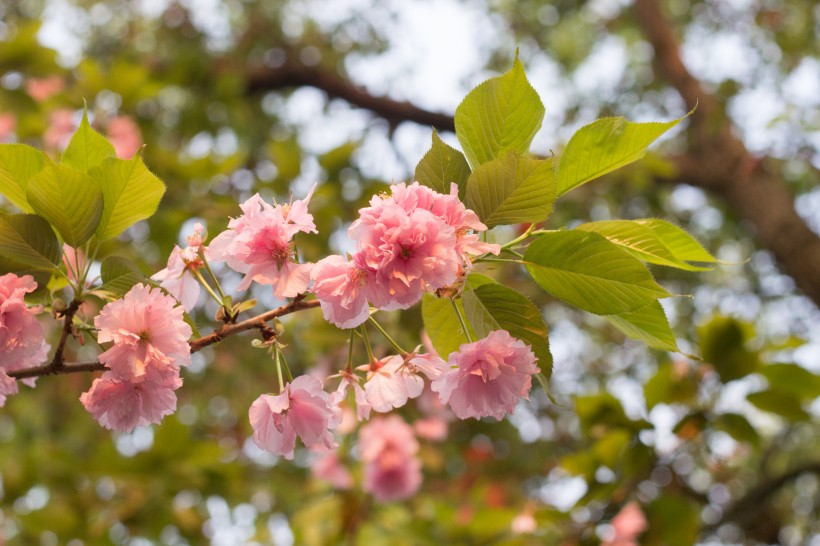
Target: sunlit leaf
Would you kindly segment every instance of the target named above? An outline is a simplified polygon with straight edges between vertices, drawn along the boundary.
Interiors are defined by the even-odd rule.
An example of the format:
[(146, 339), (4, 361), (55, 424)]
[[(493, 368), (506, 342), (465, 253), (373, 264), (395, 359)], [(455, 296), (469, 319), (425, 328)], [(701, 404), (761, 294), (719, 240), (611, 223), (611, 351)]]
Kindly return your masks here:
[(73, 167), (81, 172), (86, 172), (103, 162), (106, 158), (117, 156), (112, 144), (92, 128), (88, 121), (87, 111), (84, 111), (80, 126), (70, 141), (61, 159), (61, 163)]
[[(576, 229), (598, 233), (618, 245), (637, 258), (645, 262), (692, 271), (701, 271), (711, 269), (688, 264), (676, 255), (673, 249), (687, 255), (686, 249), (695, 245), (703, 249), (691, 236), (681, 229), (660, 220), (613, 220), (607, 221), (592, 222), (579, 225)], [(660, 237), (654, 228), (663, 224), (667, 224), (676, 230), (665, 230)]]
[[(463, 331), (450, 299), (445, 297), (439, 298), (430, 294), (424, 294), (422, 301), (422, 316), (425, 329), (434, 347), (441, 357), (446, 360), (449, 354), (458, 350), (461, 344), (470, 342)], [(456, 302), (464, 312), (462, 302), (459, 298)], [(470, 330), (471, 335), (475, 340), (475, 332)]]
[(445, 143), (440, 138), (434, 130), (432, 136), (432, 146), (418, 163), (415, 170), (414, 180), (443, 194), (449, 194), (451, 183), (455, 182), (459, 189), (459, 198), (463, 199), (467, 188), (467, 180), (470, 175), (470, 168), (463, 154)]
[(103, 194), (97, 182), (85, 173), (66, 165), (46, 163), (43, 169), (29, 180), (27, 191), (27, 198), (33, 209), (55, 227), (66, 243), (75, 248), (81, 247), (94, 233), (99, 223), (103, 210)]
[(123, 160), (115, 158), (108, 158), (100, 165), (91, 170), (90, 175), (98, 182), (104, 197), (104, 208), (95, 234), (102, 241), (115, 237), (138, 221), (148, 218), (154, 214), (165, 191), (165, 185), (145, 165), (140, 155), (136, 154), (131, 160)]
[(598, 234), (578, 231), (560, 231), (542, 235), (527, 248), (524, 257), (525, 266), (535, 280), (543, 289), (570, 304), (590, 312), (603, 315), (624, 313), (636, 311), (658, 299), (671, 296), (666, 290), (655, 282), (650, 273), (642, 263), (620, 248)]
[(634, 339), (642, 341), (651, 347), (662, 350), (675, 352), (679, 351), (675, 338), (662, 307), (659, 302), (655, 301), (646, 306), (635, 311), (616, 315), (606, 315), (607, 320), (626, 335)]
[(28, 180), (43, 168), (45, 157), (42, 152), (30, 146), (22, 144), (0, 144), (0, 193), (24, 212), (30, 213), (34, 211), (29, 204), (26, 195)]
[(499, 156), (507, 150), (525, 154), (543, 121), (545, 109), (538, 95), (527, 80), (522, 64), (516, 58), (512, 70), (501, 76), (489, 79), (478, 86), (470, 92), (456, 109), (455, 118), (456, 133), (470, 165), (474, 168)]
[(62, 252), (58, 239), (46, 220), (39, 216), (27, 214), (9, 215), (0, 212), (0, 255), (24, 265), (38, 269), (50, 270), (59, 263)]
[(528, 158), (513, 152), (507, 152), (500, 157), (478, 166), (468, 179), (465, 205), (477, 213), (480, 219), (489, 227), (505, 224), (540, 222), (546, 219), (552, 211), (555, 200), (555, 176), (552, 160), (537, 160)]
[(644, 157), (648, 146), (667, 131), (678, 124), (683, 118), (666, 122), (636, 123), (630, 122), (620, 117), (600, 119), (579, 129), (571, 138), (560, 158), (558, 170), (558, 181), (557, 192), (559, 196), (574, 188)]

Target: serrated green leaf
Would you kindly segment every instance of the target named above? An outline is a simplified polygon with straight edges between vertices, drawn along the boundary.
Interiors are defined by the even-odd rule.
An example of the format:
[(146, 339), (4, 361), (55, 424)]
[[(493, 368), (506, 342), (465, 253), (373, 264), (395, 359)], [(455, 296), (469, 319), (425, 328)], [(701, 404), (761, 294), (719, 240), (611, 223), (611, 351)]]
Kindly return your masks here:
[[(457, 351), (461, 345), (470, 342), (464, 334), (460, 323), (449, 298), (438, 298), (431, 294), (425, 294), (422, 299), (422, 317), (426, 331), (434, 347), (441, 357), (446, 360), (450, 353)], [(469, 322), (470, 334), (475, 340), (475, 335)], [(463, 313), (463, 307), (461, 299), (455, 302), (461, 307)]]
[(47, 220), (70, 246), (78, 248), (93, 236), (103, 212), (103, 194), (96, 181), (86, 174), (69, 166), (47, 162), (42, 170), (29, 180), (27, 191), (28, 201), (36, 212)]
[(34, 212), (27, 200), (26, 193), (28, 181), (43, 168), (45, 157), (41, 151), (25, 144), (0, 144), (0, 193), (25, 213)]
[(615, 315), (606, 315), (606, 319), (628, 337), (642, 341), (651, 347), (667, 351), (679, 352), (678, 346), (663, 309), (659, 302), (655, 301), (636, 311)]
[(639, 310), (658, 299), (671, 296), (665, 289), (656, 283), (644, 264), (602, 236), (595, 233), (576, 231), (561, 231), (542, 235), (527, 248), (524, 257), (524, 265), (535, 280), (543, 289), (568, 303), (590, 312), (603, 315), (628, 313)]
[(478, 167), (468, 178), (465, 205), (476, 212), (481, 220), (489, 227), (505, 224), (540, 222), (546, 219), (552, 211), (556, 197), (555, 190), (555, 175), (552, 160), (536, 160), (521, 156), (514, 152), (508, 152), (499, 157)]
[(117, 156), (112, 144), (92, 128), (88, 121), (87, 111), (84, 111), (80, 126), (70, 141), (61, 159), (61, 163), (86, 173), (91, 169), (103, 162), (107, 158)]
[(571, 138), (559, 161), (557, 192), (559, 196), (574, 188), (635, 161), (643, 157), (648, 146), (664, 133), (679, 123), (683, 118), (665, 122), (637, 123), (630, 122), (620, 117), (600, 119), (579, 129)]
[(610, 220), (582, 224), (575, 229), (598, 233), (621, 247), (640, 260), (650, 263), (691, 271), (704, 271), (712, 268), (691, 265), (678, 258), (666, 244), (667, 239), (675, 249), (680, 249), (690, 241), (699, 246), (693, 238), (680, 229), (676, 232), (666, 234), (664, 241), (656, 234), (650, 221), (642, 220)]
[(512, 70), (501, 76), (489, 79), (478, 86), (470, 92), (456, 109), (455, 118), (456, 133), (470, 165), (474, 168), (497, 157), (502, 153), (509, 150), (521, 153), (526, 153), (543, 120), (545, 109), (538, 95), (527, 80), (522, 64), (516, 58)]
[(102, 190), (104, 201), (103, 211), (96, 232), (97, 237), (102, 241), (115, 237), (135, 223), (153, 215), (165, 191), (165, 184), (149, 170), (138, 153), (131, 160), (123, 160), (115, 158), (108, 158), (89, 172), (90, 176), (96, 180)]
[(684, 230), (678, 226), (666, 221), (658, 219), (642, 219), (635, 222), (650, 228), (657, 237), (678, 260), (694, 262), (714, 263), (718, 260), (708, 252), (697, 240)]
[(39, 216), (30, 214), (8, 215), (0, 212), (0, 255), (30, 267), (49, 270), (59, 263), (62, 252), (58, 239), (46, 220)]
[(794, 422), (806, 420), (810, 420), (810, 415), (803, 409), (799, 401), (790, 393), (777, 390), (765, 390), (747, 395), (748, 401), (763, 411), (774, 413)]
[(760, 436), (756, 430), (743, 415), (733, 413), (727, 413), (719, 415), (713, 422), (714, 429), (723, 431), (739, 442), (747, 442), (757, 446), (760, 442)]
[(140, 270), (137, 265), (127, 258), (119, 256), (109, 256), (102, 260), (101, 269), (101, 278), (103, 283), (100, 289), (114, 294), (118, 296), (127, 293), (135, 284), (146, 281), (146, 277)]
[(551, 377), (552, 367), (552, 358), (549, 350), (548, 337), (548, 329), (539, 310), (527, 297), (512, 289), (497, 283), (488, 277), (478, 274), (471, 274), (466, 278), (463, 294), (463, 304), (467, 320), (479, 337), (485, 337), (493, 330), (506, 330), (511, 336), (524, 342), (530, 346), (538, 359), (538, 364), (541, 371), (547, 378)]
[(467, 181), (470, 175), (470, 168), (463, 154), (445, 143), (439, 138), (435, 129), (432, 134), (432, 146), (418, 163), (415, 170), (414, 180), (443, 194), (449, 194), (451, 183), (455, 182), (459, 189), (459, 198), (463, 200), (467, 189)]

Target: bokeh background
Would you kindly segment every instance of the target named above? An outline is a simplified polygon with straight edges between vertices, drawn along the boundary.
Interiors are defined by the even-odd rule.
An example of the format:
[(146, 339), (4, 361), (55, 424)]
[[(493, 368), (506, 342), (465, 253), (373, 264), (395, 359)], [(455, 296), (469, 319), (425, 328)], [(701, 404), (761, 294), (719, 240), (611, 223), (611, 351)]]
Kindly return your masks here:
[[(130, 155), (144, 143), (144, 160), (169, 186), (158, 213), (102, 249), (134, 259), (150, 275), (199, 220), (215, 235), (253, 192), (284, 201), (320, 182), (311, 204), (320, 233), (298, 241), (306, 260), (350, 248), (344, 231), (361, 205), (392, 181), (408, 180), (429, 143), (432, 126), (453, 146), (452, 112), (470, 88), (510, 67), (516, 50), (548, 112), (533, 149), (558, 154), (575, 129), (601, 116), (620, 115), (634, 121), (667, 120), (697, 110), (642, 161), (562, 197), (548, 226), (558, 228), (596, 219), (658, 217), (684, 226), (724, 263), (705, 274), (652, 269), (670, 292), (693, 295), (663, 302), (682, 349), (703, 359), (655, 351), (625, 338), (601, 318), (572, 310), (537, 291), (518, 270), (494, 271), (542, 305), (554, 358), (553, 403), (539, 389), (505, 422), (449, 422), (446, 439), (421, 441), (425, 484), (413, 500), (380, 505), (358, 489), (338, 490), (311, 475), (311, 454), (300, 451), (291, 463), (263, 454), (249, 439), (247, 407), (262, 391), (274, 389), (275, 373), (269, 358), (241, 335), (197, 354), (185, 375), (177, 413), (159, 425), (116, 435), (101, 429), (77, 402), (91, 375), (43, 377), (37, 387), (10, 399), (0, 414), (0, 540), (10, 545), (183, 544), (523, 544), (820, 544), (820, 442), (820, 310), (820, 57), (820, 6), (810, 0), (596, 0), (590, 1), (498, 0), (140, 0), (136, 1), (10, 0), (0, 4), (0, 140), (28, 142), (58, 155), (80, 119), (85, 99), (95, 127)], [(346, 334), (323, 323), (319, 312), (303, 312), (284, 320), (291, 366), (331, 373), (346, 362)], [(417, 344), (423, 323), (417, 310), (385, 317), (384, 322), (406, 347)], [(215, 308), (205, 304), (194, 318), (204, 333), (212, 327)], [(346, 441), (345, 461), (358, 479), (355, 434)], [(424, 407), (414, 403), (401, 412), (410, 423), (424, 415)], [(276, 305), (267, 289), (255, 291), (261, 309)], [(87, 357), (95, 348), (72, 346), (68, 356)], [(239, 281), (224, 271), (227, 288)]]

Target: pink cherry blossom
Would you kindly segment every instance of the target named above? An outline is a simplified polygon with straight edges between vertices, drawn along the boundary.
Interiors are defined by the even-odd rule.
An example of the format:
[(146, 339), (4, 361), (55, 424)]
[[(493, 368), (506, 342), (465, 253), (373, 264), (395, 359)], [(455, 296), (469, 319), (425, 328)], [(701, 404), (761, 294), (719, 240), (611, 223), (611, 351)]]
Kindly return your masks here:
[(108, 123), (107, 127), (108, 139), (114, 147), (117, 157), (121, 159), (131, 159), (139, 150), (143, 143), (141, 132), (139, 127), (133, 118), (129, 116), (118, 116), (111, 119)]
[(417, 456), (419, 446), (413, 434), (412, 428), (397, 415), (375, 418), (361, 428), (359, 439), (360, 452), (364, 464), (363, 489), (380, 501), (392, 501), (406, 499), (417, 492), (421, 484), (421, 463)]
[(441, 416), (432, 416), (417, 420), (413, 424), (413, 429), (418, 436), (427, 440), (434, 441), (444, 441), (447, 437), (449, 426), (447, 420)]
[(199, 223), (195, 223), (193, 234), (187, 237), (188, 245), (184, 250), (175, 245), (168, 259), (167, 267), (153, 275), (152, 279), (160, 282), (160, 286), (165, 289), (181, 303), (185, 310), (190, 311), (196, 306), (201, 290), (201, 286), (194, 272), (203, 267), (204, 263), (198, 254), (201, 247), (207, 258), (209, 258), (208, 249), (202, 247), (204, 236), (204, 227)]
[(372, 407), (366, 397), (366, 393), (359, 383), (359, 378), (355, 375), (349, 372), (343, 370), (340, 374), (342, 379), (336, 391), (331, 394), (331, 401), (332, 405), (337, 406), (346, 398), (348, 389), (353, 389), (357, 409), (357, 419), (361, 421), (369, 419), (370, 414)]
[(246, 290), (253, 281), (271, 285), (277, 298), (282, 299), (296, 296), (306, 290), (309, 283), (312, 264), (303, 264), (295, 261), (292, 239), (297, 232), (317, 232), (311, 216), (307, 211), (307, 203), (312, 191), (305, 200), (297, 200), (287, 205), (270, 206), (257, 193), (240, 206), (244, 214), (230, 221), (227, 230), (215, 237), (210, 246), (212, 259), (226, 262), (233, 270), (246, 274), (237, 289)]
[(153, 374), (150, 378), (137, 382), (124, 379), (117, 373), (108, 371), (94, 381), (90, 389), (81, 395), (80, 400), (83, 405), (104, 428), (126, 433), (136, 427), (159, 423), (163, 417), (175, 412), (177, 399), (174, 391), (182, 385), (182, 380), (174, 373)]
[[(5, 372), (23, 369), (35, 366), (44, 362), (50, 347), (45, 341), (43, 327), (36, 318), (36, 314), (42, 311), (41, 306), (29, 307), (24, 300), (25, 294), (35, 291), (38, 286), (31, 275), (25, 275), (20, 277), (12, 273), (0, 276), (0, 366)], [(33, 386), (33, 381), (27, 382)], [(5, 387), (7, 391), (12, 387)]]
[(311, 272), (311, 278), (314, 282), (313, 289), (320, 303), (325, 319), (340, 328), (353, 328), (365, 322), (369, 315), (369, 307), (365, 292), (365, 287), (368, 281), (368, 274), (366, 270), (357, 268), (354, 262), (345, 260), (342, 256), (333, 255), (316, 262)]
[(187, 366), (190, 362), (190, 350), (188, 339), (192, 333), (191, 327), (183, 321), (183, 308), (177, 305), (175, 300), (161, 291), (142, 284), (136, 284), (123, 298), (107, 304), (95, 319), (99, 343), (114, 342), (113, 346), (99, 356), (99, 360), (124, 380), (135, 382), (143, 381), (149, 373), (152, 377), (170, 372), (178, 372), (180, 366)]
[(317, 478), (327, 482), (337, 489), (348, 489), (352, 487), (353, 483), (353, 478), (350, 472), (340, 461), (338, 454), (333, 451), (329, 451), (320, 455), (313, 463), (311, 467), (313, 475)]
[(518, 401), (526, 398), (531, 387), (531, 375), (538, 372), (535, 356), (529, 346), (511, 336), (505, 330), (497, 330), (489, 333), (487, 337), (476, 342), (461, 345), (460, 349), (449, 356), (449, 364), (454, 367), (432, 382), (432, 389), (440, 395), (442, 402), (448, 403), (456, 415), (461, 419), (491, 416), (499, 420), (513, 411)]
[(400, 355), (394, 355), (376, 361), (364, 368), (369, 369), (368, 378), (364, 388), (367, 399), (374, 411), (385, 413), (395, 408), (399, 408), (405, 405), (409, 399), (419, 396), (423, 390), (424, 382), (422, 378), (405, 365), (405, 359)]
[(637, 546), (638, 542), (637, 538), (647, 527), (647, 520), (640, 506), (637, 502), (633, 501), (626, 504), (612, 520), (613, 535), (602, 542), (602, 546)]
[(330, 449), (334, 446), (333, 437), (329, 430), (338, 426), (342, 413), (331, 404), (329, 395), (323, 391), (321, 381), (315, 377), (304, 375), (285, 385), (283, 392), (277, 395), (263, 394), (255, 400), (249, 410), (249, 419), (254, 432), (253, 437), (255, 443), (262, 449), (289, 459), (293, 458), (296, 435), (300, 438), (307, 447)]
[(406, 309), (418, 302), (425, 290), (441, 288), (455, 281), (459, 266), (457, 254), (455, 250), (456, 240), (455, 230), (427, 210), (418, 208), (409, 213), (400, 206), (393, 204), (381, 208), (377, 215), (365, 214), (351, 225), (350, 234), (358, 243), (358, 252), (364, 265), (375, 272), (375, 282), (369, 286), (368, 299), (378, 308), (387, 310)]

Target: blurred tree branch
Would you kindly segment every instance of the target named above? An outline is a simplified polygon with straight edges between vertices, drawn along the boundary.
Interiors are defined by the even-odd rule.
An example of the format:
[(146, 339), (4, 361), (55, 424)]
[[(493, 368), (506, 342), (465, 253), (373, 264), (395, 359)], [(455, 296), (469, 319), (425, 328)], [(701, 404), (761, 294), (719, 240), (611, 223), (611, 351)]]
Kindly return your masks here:
[[(676, 175), (661, 180), (665, 182), (685, 183), (704, 189), (723, 200), (736, 216), (749, 222), (760, 244), (772, 252), (783, 270), (793, 278), (796, 285), (820, 307), (820, 278), (816, 273), (820, 268), (820, 237), (811, 230), (795, 209), (793, 196), (773, 161), (752, 156), (738, 137), (719, 100), (705, 91), (700, 81), (692, 75), (683, 63), (675, 30), (664, 14), (658, 0), (635, 0), (635, 13), (638, 23), (655, 52), (655, 63), (658, 74), (680, 94), (688, 109), (694, 109), (687, 134), (689, 149), (685, 154), (670, 158), (677, 169)], [(250, 68), (246, 74), (246, 92), (250, 94), (304, 86), (310, 86), (323, 91), (331, 98), (339, 98), (382, 117), (394, 126), (403, 121), (410, 121), (448, 131), (454, 131), (454, 118), (449, 115), (423, 109), (411, 103), (374, 95), (331, 70), (321, 67), (309, 67), (290, 60), (279, 68), (260, 66)]]

